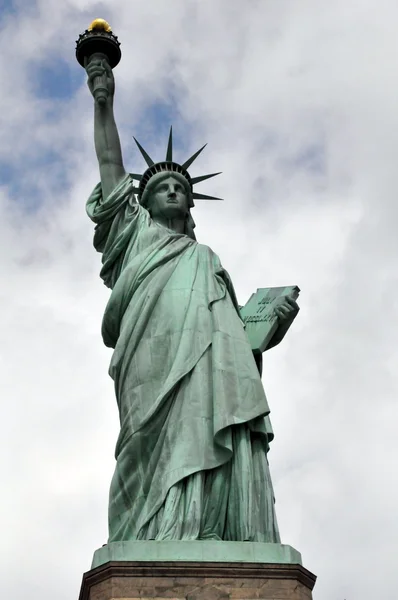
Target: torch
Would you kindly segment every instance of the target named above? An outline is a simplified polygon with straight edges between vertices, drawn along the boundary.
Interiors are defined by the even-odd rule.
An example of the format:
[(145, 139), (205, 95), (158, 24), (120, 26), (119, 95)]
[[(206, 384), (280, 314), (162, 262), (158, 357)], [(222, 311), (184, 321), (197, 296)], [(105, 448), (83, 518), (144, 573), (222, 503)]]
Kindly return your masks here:
[[(76, 58), (80, 65), (85, 68), (88, 63), (94, 58), (102, 59), (106, 58), (112, 70), (119, 63), (121, 56), (120, 43), (117, 38), (112, 32), (110, 25), (103, 19), (95, 19), (86, 31), (80, 35), (76, 43)], [(105, 105), (108, 95), (108, 90), (106, 84), (106, 74), (95, 77), (93, 94), (96, 101), (101, 105)]]

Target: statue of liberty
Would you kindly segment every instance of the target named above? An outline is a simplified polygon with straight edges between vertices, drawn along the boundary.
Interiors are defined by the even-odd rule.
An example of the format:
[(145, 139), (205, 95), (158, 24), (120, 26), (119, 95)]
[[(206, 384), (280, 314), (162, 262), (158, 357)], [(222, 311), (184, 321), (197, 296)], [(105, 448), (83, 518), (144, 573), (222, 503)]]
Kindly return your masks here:
[[(173, 161), (171, 132), (165, 161), (156, 164), (137, 142), (148, 167), (142, 176), (126, 173), (113, 111), (114, 81), (112, 70), (105, 58), (96, 56), (86, 66), (89, 87), (94, 97), (95, 145), (101, 180), (87, 201), (87, 212), (95, 224), (94, 246), (102, 255), (101, 278), (112, 291), (103, 317), (102, 332), (104, 343), (114, 349), (109, 371), (114, 383), (120, 418), (120, 433), (116, 448), (116, 466), (110, 489), (109, 512), (109, 542), (132, 540), (215, 540), (280, 542), (274, 508), (274, 496), (267, 457), (272, 434), (267, 400), (230, 277), (213, 251), (196, 240), (191, 212), (195, 198), (207, 198), (193, 191), (193, 185), (215, 174), (192, 178), (187, 171), (200, 151), (182, 165)], [(294, 299), (287, 297), (275, 310), (280, 324), (290, 321), (299, 309)], [(105, 82), (106, 94), (99, 102), (94, 93), (94, 80), (99, 77)]]

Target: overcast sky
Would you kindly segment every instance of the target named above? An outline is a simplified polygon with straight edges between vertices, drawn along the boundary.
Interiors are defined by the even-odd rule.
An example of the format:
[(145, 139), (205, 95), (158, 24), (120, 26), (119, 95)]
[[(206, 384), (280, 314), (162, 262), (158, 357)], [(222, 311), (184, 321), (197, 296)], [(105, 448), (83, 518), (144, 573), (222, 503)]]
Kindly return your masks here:
[(176, 160), (182, 161), (206, 141), (209, 145), (191, 169), (192, 176), (221, 170), (224, 174), (197, 187), (197, 191), (224, 197), (225, 203), (198, 202), (194, 212), (197, 239), (215, 250), (232, 276), (241, 305), (257, 287), (299, 284), (301, 312), (282, 345), (266, 353), (263, 380), (271, 408), (275, 439), (269, 456), (282, 541), (301, 551), (304, 565), (319, 577), (314, 592), (315, 600), (395, 600), (397, 583), (398, 317), (398, 45), (396, 0), (151, 0), (35, 0), (0, 0), (0, 208), (1, 430), (0, 561), (2, 596), (14, 600), (68, 600), (77, 598), (83, 572), (89, 569), (93, 551), (107, 541), (107, 495), (114, 466), (113, 452), (118, 432), (118, 417), (112, 382), (106, 374), (111, 354), (103, 345), (99, 329), (108, 292), (99, 277), (100, 257), (92, 247), (93, 226), (85, 214), (85, 201), (99, 178), (93, 143), (93, 101), (74, 55), (76, 39), (95, 17), (107, 18), (122, 43), (123, 59), (115, 71), (117, 89), (115, 109), (127, 169), (139, 173), (145, 166), (131, 139), (134, 134), (157, 161), (164, 158), (169, 126), (174, 124)]

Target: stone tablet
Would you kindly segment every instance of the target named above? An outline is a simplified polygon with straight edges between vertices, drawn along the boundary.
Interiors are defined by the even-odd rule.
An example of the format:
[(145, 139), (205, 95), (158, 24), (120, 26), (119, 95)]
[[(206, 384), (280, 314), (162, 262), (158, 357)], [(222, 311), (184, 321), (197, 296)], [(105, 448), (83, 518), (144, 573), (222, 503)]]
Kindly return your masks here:
[(288, 286), (286, 287), (258, 288), (256, 292), (252, 294), (245, 306), (240, 309), (242, 319), (254, 353), (257, 354), (264, 352), (270, 344), (271, 340), (278, 329), (278, 318), (274, 310), (284, 295), (289, 295), (296, 301), (300, 291), (298, 286)]

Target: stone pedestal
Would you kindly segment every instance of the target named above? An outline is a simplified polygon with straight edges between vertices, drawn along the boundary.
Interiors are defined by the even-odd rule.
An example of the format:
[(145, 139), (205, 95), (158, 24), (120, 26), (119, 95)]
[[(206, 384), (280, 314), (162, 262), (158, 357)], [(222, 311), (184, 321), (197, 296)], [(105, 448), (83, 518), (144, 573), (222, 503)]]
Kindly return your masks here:
[[(300, 555), (292, 547), (273, 544), (258, 544), (226, 542), (132, 542), (123, 547), (128, 557), (130, 544), (130, 554), (141, 556), (140, 560), (111, 560), (100, 564), (84, 574), (79, 600), (225, 600), (229, 599), (242, 600), (311, 600), (316, 577), (300, 564)], [(99, 550), (94, 557), (94, 564), (121, 552), (120, 544), (115, 549), (105, 547)], [(183, 559), (183, 550), (188, 554), (202, 553), (208, 549), (205, 558), (199, 561)], [(165, 552), (170, 555), (169, 560), (148, 559), (148, 554), (158, 555)], [(270, 562), (261, 562), (261, 555), (270, 555)], [(221, 561), (219, 555), (223, 546), (227, 557)], [(240, 551), (243, 560), (237, 560), (236, 556), (243, 544), (244, 552)], [(271, 562), (279, 556), (286, 562)], [(288, 563), (290, 559), (296, 560), (299, 556), (297, 564)], [(232, 560), (228, 560), (228, 555), (232, 556)], [(139, 549), (142, 544), (142, 553)]]

